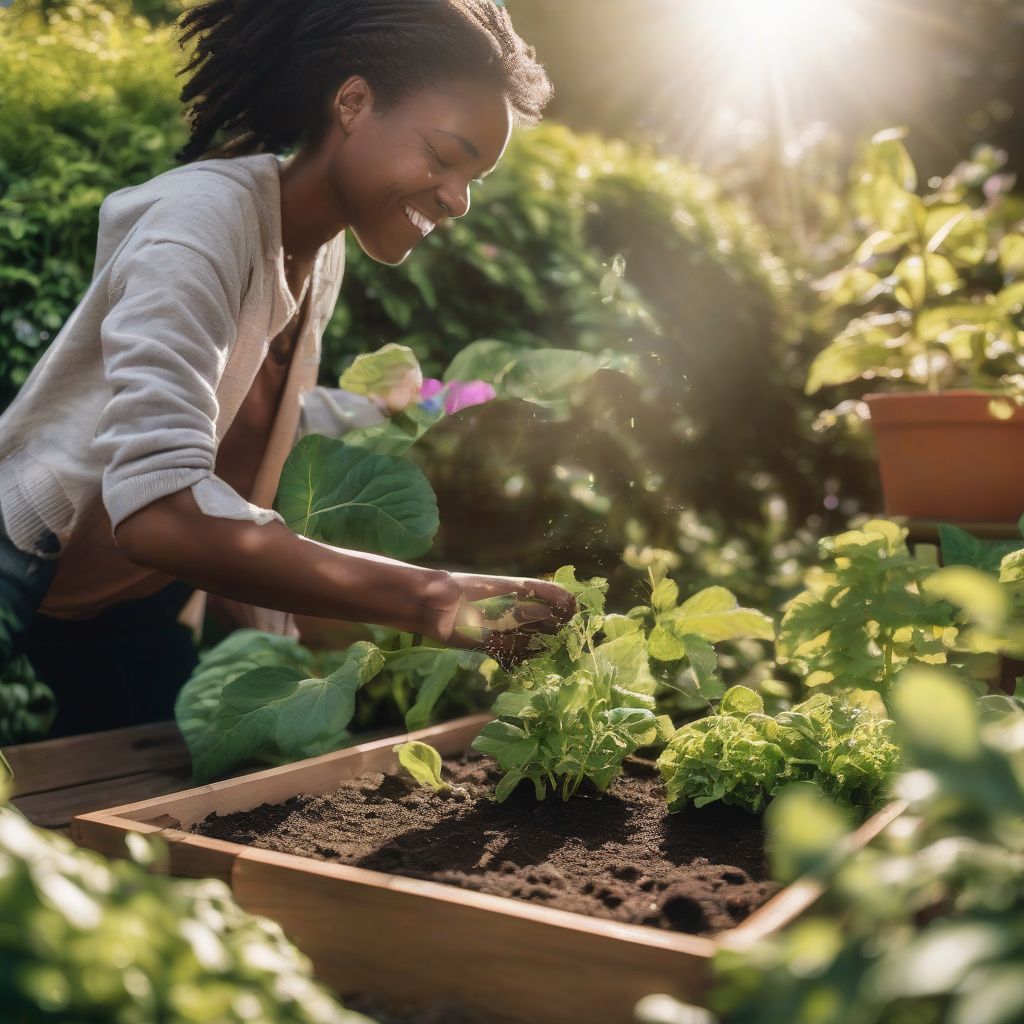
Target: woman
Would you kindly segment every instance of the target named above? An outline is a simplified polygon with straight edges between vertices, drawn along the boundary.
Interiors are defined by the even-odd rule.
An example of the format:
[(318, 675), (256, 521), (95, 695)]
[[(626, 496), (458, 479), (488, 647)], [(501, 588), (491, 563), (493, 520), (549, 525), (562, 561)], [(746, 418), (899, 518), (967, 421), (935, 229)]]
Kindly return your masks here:
[[(192, 8), (181, 19), (182, 45), (197, 40), (183, 94), (192, 135), (177, 157), (184, 165), (107, 197), (101, 209), (94, 276), (85, 296), (0, 421), (0, 663), (22, 652), (59, 697), (55, 736), (166, 718), (196, 659), (191, 635), (177, 619), (194, 589), (271, 612), (380, 624), (468, 647), (482, 624), (471, 602), (498, 594), (519, 593), (524, 628), (490, 632), (485, 648), (500, 657), (522, 657), (531, 627), (551, 631), (572, 612), (573, 598), (549, 582), (443, 572), (330, 546), (296, 536), (270, 508), (282, 465), (306, 419), (320, 422), (338, 403), (315, 385), (321, 335), (340, 290), (346, 230), (375, 261), (399, 265), (432, 229), (469, 211), (471, 183), (489, 173), (505, 149), (513, 120), (536, 121), (550, 94), (550, 82), (501, 9), (488, 0), (217, 0)], [(344, 414), (358, 424), (373, 413), (348, 402)]]

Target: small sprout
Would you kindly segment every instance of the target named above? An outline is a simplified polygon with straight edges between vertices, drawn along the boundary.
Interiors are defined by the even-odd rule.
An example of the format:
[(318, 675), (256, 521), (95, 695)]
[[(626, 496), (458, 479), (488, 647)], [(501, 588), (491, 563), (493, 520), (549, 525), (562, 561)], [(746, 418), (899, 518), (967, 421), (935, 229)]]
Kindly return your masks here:
[(418, 741), (412, 741), (395, 746), (393, 750), (398, 754), (400, 763), (418, 783), (431, 788), (435, 794), (454, 794), (453, 787), (441, 778), (442, 761), (439, 752), (428, 744)]

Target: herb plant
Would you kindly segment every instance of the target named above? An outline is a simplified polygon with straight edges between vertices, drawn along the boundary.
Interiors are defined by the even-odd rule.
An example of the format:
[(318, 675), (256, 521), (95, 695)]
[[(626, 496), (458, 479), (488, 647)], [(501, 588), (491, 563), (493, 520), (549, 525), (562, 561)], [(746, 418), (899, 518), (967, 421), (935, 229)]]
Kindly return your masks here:
[[(1024, 349), (1020, 341), (1021, 309), (1024, 302), (1024, 241), (1019, 231), (1004, 231), (999, 216), (1000, 197), (996, 193), (984, 209), (970, 206), (959, 192), (942, 186), (922, 196), (917, 195), (917, 171), (897, 128), (876, 134), (853, 172), (852, 201), (866, 233), (850, 264), (820, 283), (822, 292), (835, 311), (861, 310), (861, 315), (849, 321), (835, 340), (817, 356), (809, 370), (806, 392), (863, 378), (890, 379), (901, 385), (935, 390), (955, 386), (978, 389), (1024, 401)], [(1005, 417), (1012, 409), (1003, 402), (994, 401), (993, 414)]]
[(921, 586), (936, 569), (914, 559), (906, 546), (907, 529), (885, 520), (871, 520), (860, 528), (820, 541), (820, 554), (830, 565), (809, 574), (808, 588), (791, 602), (782, 621), (776, 646), (777, 661), (790, 664), (803, 676), (806, 687), (827, 686), (835, 690), (876, 689), (886, 701), (897, 673), (908, 664), (944, 664), (957, 636), (954, 608)]

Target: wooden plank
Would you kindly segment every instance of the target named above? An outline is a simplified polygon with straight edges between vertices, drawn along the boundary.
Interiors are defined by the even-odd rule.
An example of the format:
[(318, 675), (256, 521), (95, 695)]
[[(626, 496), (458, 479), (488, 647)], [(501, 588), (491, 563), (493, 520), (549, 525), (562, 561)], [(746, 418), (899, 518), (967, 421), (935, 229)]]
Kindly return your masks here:
[(3, 749), (15, 774), (13, 785), (14, 796), (22, 796), (116, 778), (130, 772), (134, 774), (188, 768), (190, 761), (188, 750), (174, 722), (164, 722), (13, 746)]
[(109, 857), (122, 858), (126, 856), (125, 837), (130, 831), (157, 837), (167, 843), (168, 855), (165, 872), (173, 876), (199, 878), (214, 877), (229, 883), (232, 864), (239, 850), (245, 849), (236, 845), (182, 832), (158, 823), (133, 822), (122, 818), (115, 818), (101, 812), (76, 817), (72, 823), (71, 837), (76, 843)]
[[(803, 878), (788, 886), (753, 913), (737, 927), (719, 936), (720, 943), (735, 949), (746, 948), (788, 925), (797, 917), (809, 909), (822, 896), (823, 888), (817, 879)], [(894, 801), (870, 818), (847, 838), (846, 853), (852, 853), (865, 847), (879, 835), (906, 809), (906, 802)]]
[(493, 1015), (496, 1006), (511, 1019), (539, 1024), (630, 1024), (635, 1001), (654, 991), (699, 1002), (711, 980), (710, 964), (717, 945), (711, 940), (603, 920), (433, 883), (313, 861), (271, 851), (247, 850), (236, 859), (230, 883), (241, 906), (279, 921), (289, 938), (313, 960), (318, 977), (342, 994), (357, 990), (404, 1002), (456, 1001)]
[(50, 828), (68, 827), (75, 816), (98, 810), (120, 802), (167, 795), (180, 791), (191, 779), (190, 768), (180, 768), (176, 771), (142, 772), (66, 788), (16, 797), (11, 801), (28, 819), (38, 826)]
[(172, 797), (160, 797), (109, 808), (108, 815), (141, 822), (160, 815), (175, 819), (180, 826), (188, 827), (214, 811), (223, 814), (249, 809), (264, 803), (278, 803), (300, 793), (315, 795), (330, 791), (343, 779), (351, 778), (370, 770), (394, 772), (400, 767), (392, 746), (412, 737), (432, 744), (445, 756), (463, 752), (482, 727), (493, 716), (482, 714), (467, 717), (412, 733), (386, 737), (292, 764), (269, 769), (179, 792)]

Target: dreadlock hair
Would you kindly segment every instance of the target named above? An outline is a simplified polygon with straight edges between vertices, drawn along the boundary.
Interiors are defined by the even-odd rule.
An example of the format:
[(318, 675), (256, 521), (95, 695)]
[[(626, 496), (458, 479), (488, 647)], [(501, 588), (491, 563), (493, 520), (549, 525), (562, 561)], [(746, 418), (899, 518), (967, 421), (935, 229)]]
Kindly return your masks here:
[[(509, 101), (515, 121), (535, 124), (551, 96), (552, 86), (534, 51), (516, 34), (507, 11), (492, 0), (210, 0), (188, 10), (179, 20), (182, 50), (196, 37), (195, 51), (179, 75), (193, 73), (181, 93), (191, 138), (175, 156), (181, 164), (208, 157), (287, 151), (301, 144), (318, 145), (329, 126), (329, 102), (338, 87), (352, 75), (364, 76), (374, 92), (376, 109), (385, 110), (420, 88), (456, 78), (468, 78), (497, 88)], [(213, 148), (218, 133), (228, 137), (226, 143)]]

